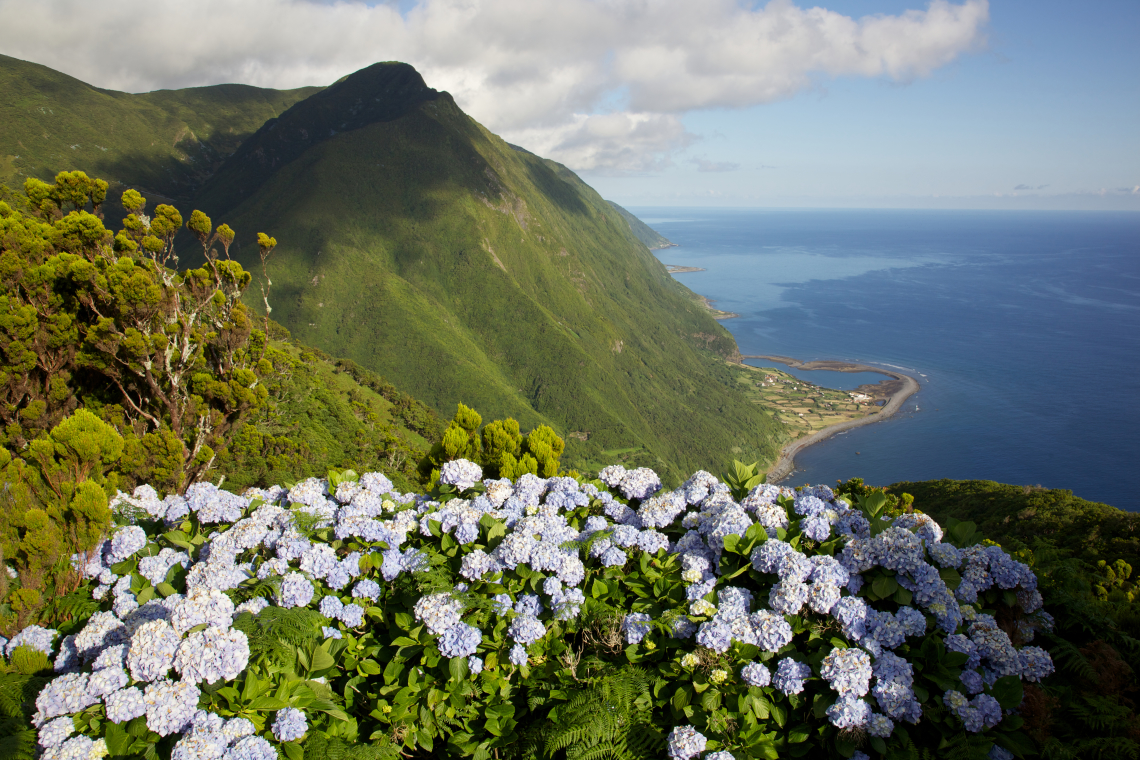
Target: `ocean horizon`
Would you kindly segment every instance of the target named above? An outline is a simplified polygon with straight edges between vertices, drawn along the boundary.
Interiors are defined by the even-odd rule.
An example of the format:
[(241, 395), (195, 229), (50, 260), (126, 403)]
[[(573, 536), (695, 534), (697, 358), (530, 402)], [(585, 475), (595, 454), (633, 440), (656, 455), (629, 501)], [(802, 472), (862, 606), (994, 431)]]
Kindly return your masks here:
[[(740, 317), (722, 321), (746, 355), (782, 355), (800, 360), (837, 359), (898, 369), (918, 379), (921, 387), (894, 417), (832, 437), (797, 454), (795, 470), (784, 484), (828, 483), (859, 476), (878, 486), (904, 480), (976, 479), (1071, 490), (1078, 496), (1132, 511), (1140, 510), (1135, 488), (1140, 430), (1140, 212), (1070, 212), (630, 207), (630, 211), (678, 246), (654, 252), (663, 263), (703, 268), (707, 271), (675, 274), (682, 283)], [(784, 365), (771, 365), (828, 388), (850, 388), (866, 380), (832, 372), (788, 370)]]

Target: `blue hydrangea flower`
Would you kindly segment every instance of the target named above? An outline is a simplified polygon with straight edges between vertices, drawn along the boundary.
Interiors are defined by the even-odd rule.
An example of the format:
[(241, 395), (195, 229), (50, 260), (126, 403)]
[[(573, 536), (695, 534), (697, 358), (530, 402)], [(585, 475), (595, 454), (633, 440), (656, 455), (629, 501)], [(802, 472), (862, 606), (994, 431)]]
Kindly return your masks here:
[(276, 739), (281, 742), (295, 741), (301, 739), (307, 731), (308, 727), (307, 718), (303, 712), (294, 708), (286, 708), (278, 711), (272, 726), (272, 731)]
[(692, 726), (675, 727), (668, 737), (667, 753), (671, 760), (687, 760), (698, 756), (704, 751), (708, 740)]
[(440, 474), (440, 482), (453, 485), (461, 492), (470, 488), (482, 478), (482, 470), (478, 465), (465, 459), (459, 459), (442, 464)]
[(792, 640), (793, 634), (791, 627), (783, 617), (767, 610), (760, 610), (750, 616), (750, 621), (755, 633), (756, 645), (765, 651), (773, 653), (777, 652)]
[(771, 674), (768, 668), (761, 663), (751, 662), (744, 666), (741, 671), (741, 679), (750, 686), (759, 687), (767, 687), (771, 681)]
[(648, 623), (651, 619), (650, 615), (643, 613), (633, 613), (626, 616), (623, 622), (622, 627), (628, 644), (637, 644), (641, 642), (646, 634), (652, 629)]
[(29, 625), (19, 632), (8, 641), (5, 653), (9, 658), (19, 646), (26, 646), (41, 652), (49, 656), (52, 654), (53, 647), (52, 642), (58, 634), (58, 630), (43, 628), (37, 625)]
[(197, 709), (200, 691), (195, 685), (187, 681), (172, 682), (168, 681), (160, 681), (147, 686), (144, 692), (145, 711), (147, 727), (162, 736), (183, 732), (190, 723)]
[(527, 664), (528, 658), (526, 647), (520, 643), (516, 643), (512, 648), (509, 654), (509, 661), (516, 666), (522, 666)]
[(378, 600), (381, 593), (381, 588), (376, 582), (370, 579), (362, 579), (355, 584), (352, 591), (352, 597), (358, 598), (368, 599), (372, 601)]
[(841, 697), (861, 697), (868, 693), (872, 676), (871, 660), (867, 653), (857, 648), (835, 648), (825, 656), (821, 664), (821, 675)]
[(146, 705), (143, 694), (137, 687), (130, 687), (116, 692), (105, 698), (105, 707), (107, 719), (115, 723), (122, 723), (144, 715), (146, 710)]
[(731, 645), (732, 635), (731, 628), (720, 620), (715, 619), (701, 624), (697, 633), (697, 643), (719, 653), (725, 653)]
[(446, 657), (466, 657), (474, 655), (482, 639), (482, 634), (479, 628), (463, 623), (459, 623), (447, 630), (440, 637), (438, 643), (441, 654)]
[(515, 617), (511, 622), (508, 628), (508, 636), (513, 640), (525, 646), (537, 641), (545, 635), (546, 631), (542, 622), (532, 615), (523, 614)]
[(841, 730), (849, 730), (864, 727), (869, 721), (871, 717), (871, 707), (864, 701), (854, 697), (841, 697), (827, 709), (826, 713), (830, 722)]
[(284, 576), (277, 594), (278, 605), (284, 608), (305, 607), (310, 603), (314, 595), (314, 588), (311, 582), (300, 573), (296, 572), (290, 572)]
[(811, 676), (811, 669), (807, 664), (785, 657), (779, 661), (776, 672), (772, 680), (772, 685), (786, 695), (797, 694), (804, 690), (804, 680)]

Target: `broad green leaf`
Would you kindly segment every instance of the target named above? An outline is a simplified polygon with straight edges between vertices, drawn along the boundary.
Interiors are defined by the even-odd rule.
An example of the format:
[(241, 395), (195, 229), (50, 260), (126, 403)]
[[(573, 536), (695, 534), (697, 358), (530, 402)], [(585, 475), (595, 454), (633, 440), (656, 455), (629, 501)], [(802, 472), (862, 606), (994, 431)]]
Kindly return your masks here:
[(262, 696), (253, 700), (249, 705), (249, 709), (274, 711), (284, 709), (289, 707), (289, 703), (283, 700), (273, 696)]
[(938, 571), (940, 576), (950, 590), (956, 590), (962, 581), (959, 571), (953, 568), (944, 568)]
[(1010, 675), (998, 679), (994, 684), (991, 690), (991, 695), (999, 702), (1003, 709), (1015, 709), (1020, 706), (1024, 696), (1023, 687), (1019, 677), (1015, 675)]
[(335, 666), (336, 662), (334, 658), (329, 653), (325, 647), (328, 642), (314, 648), (311, 660), (311, 666), (309, 669), (313, 671), (321, 671)]
[(451, 657), (449, 663), (449, 671), (452, 679), (458, 682), (463, 680), (467, 676), (469, 669), (467, 661), (465, 657)]
[(245, 681), (241, 695), (242, 702), (249, 702), (256, 698), (260, 692), (260, 683), (255, 672), (251, 669), (247, 669)]
[(789, 743), (796, 744), (804, 742), (810, 738), (811, 732), (810, 728), (805, 724), (801, 724), (789, 730), (787, 736), (787, 740)]
[(108, 723), (106, 733), (104, 737), (106, 742), (109, 753), (113, 756), (120, 756), (129, 754), (129, 750), (134, 741), (134, 737), (131, 736), (124, 727), (114, 723)]
[(887, 598), (899, 588), (897, 583), (894, 578), (887, 576), (880, 576), (872, 583), (872, 590), (881, 598)]

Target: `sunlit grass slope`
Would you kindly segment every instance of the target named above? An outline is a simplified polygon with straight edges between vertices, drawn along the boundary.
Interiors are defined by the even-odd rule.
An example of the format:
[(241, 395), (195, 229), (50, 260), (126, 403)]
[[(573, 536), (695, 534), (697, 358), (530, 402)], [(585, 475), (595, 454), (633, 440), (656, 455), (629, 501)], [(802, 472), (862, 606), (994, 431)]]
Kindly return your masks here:
[[(349, 77), (295, 107), (247, 141), (205, 189), (199, 203), (246, 234), (266, 229), (280, 241), (271, 266), (273, 315), (302, 341), (380, 372), (402, 388), (447, 414), (462, 400), (488, 417), (515, 416), (525, 429), (546, 421), (569, 441), (567, 462), (601, 460), (603, 450), (641, 447), (640, 460), (676, 475), (696, 467), (721, 468), (727, 456), (774, 458), (779, 428), (739, 394), (723, 359), (737, 350), (731, 337), (634, 237), (613, 208), (565, 167), (512, 148), (461, 112), (448, 94), (429, 90), (411, 66), (379, 63)], [(256, 249), (247, 242), (238, 254), (249, 267)]]
[(59, 171), (80, 169), (118, 185), (135, 187), (154, 198), (185, 200), (194, 195), (204, 180), (247, 138), (267, 121), (320, 89), (313, 87), (280, 91), (237, 84), (132, 94), (100, 89), (43, 66), (0, 55), (0, 183), (18, 189), (29, 175), (50, 182)]

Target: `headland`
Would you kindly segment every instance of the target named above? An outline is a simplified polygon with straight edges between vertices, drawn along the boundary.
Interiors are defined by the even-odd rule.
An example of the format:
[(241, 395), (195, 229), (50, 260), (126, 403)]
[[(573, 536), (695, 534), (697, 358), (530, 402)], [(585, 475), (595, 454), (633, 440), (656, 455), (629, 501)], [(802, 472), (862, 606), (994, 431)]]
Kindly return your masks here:
[(775, 483), (787, 478), (794, 472), (794, 458), (797, 453), (808, 446), (828, 438), (838, 433), (885, 419), (898, 411), (905, 400), (919, 390), (919, 383), (908, 375), (881, 367), (834, 360), (821, 360), (804, 362), (788, 357), (769, 355), (742, 355), (740, 359), (762, 359), (784, 364), (794, 369), (809, 370), (823, 370), (843, 372), (873, 372), (885, 375), (892, 379), (875, 384), (860, 385), (854, 393), (846, 394), (853, 398), (862, 397), (855, 405), (858, 410), (859, 401), (865, 400), (876, 406), (881, 403), (881, 407), (865, 416), (842, 420), (795, 439), (783, 447), (775, 464), (768, 471), (768, 482)]

